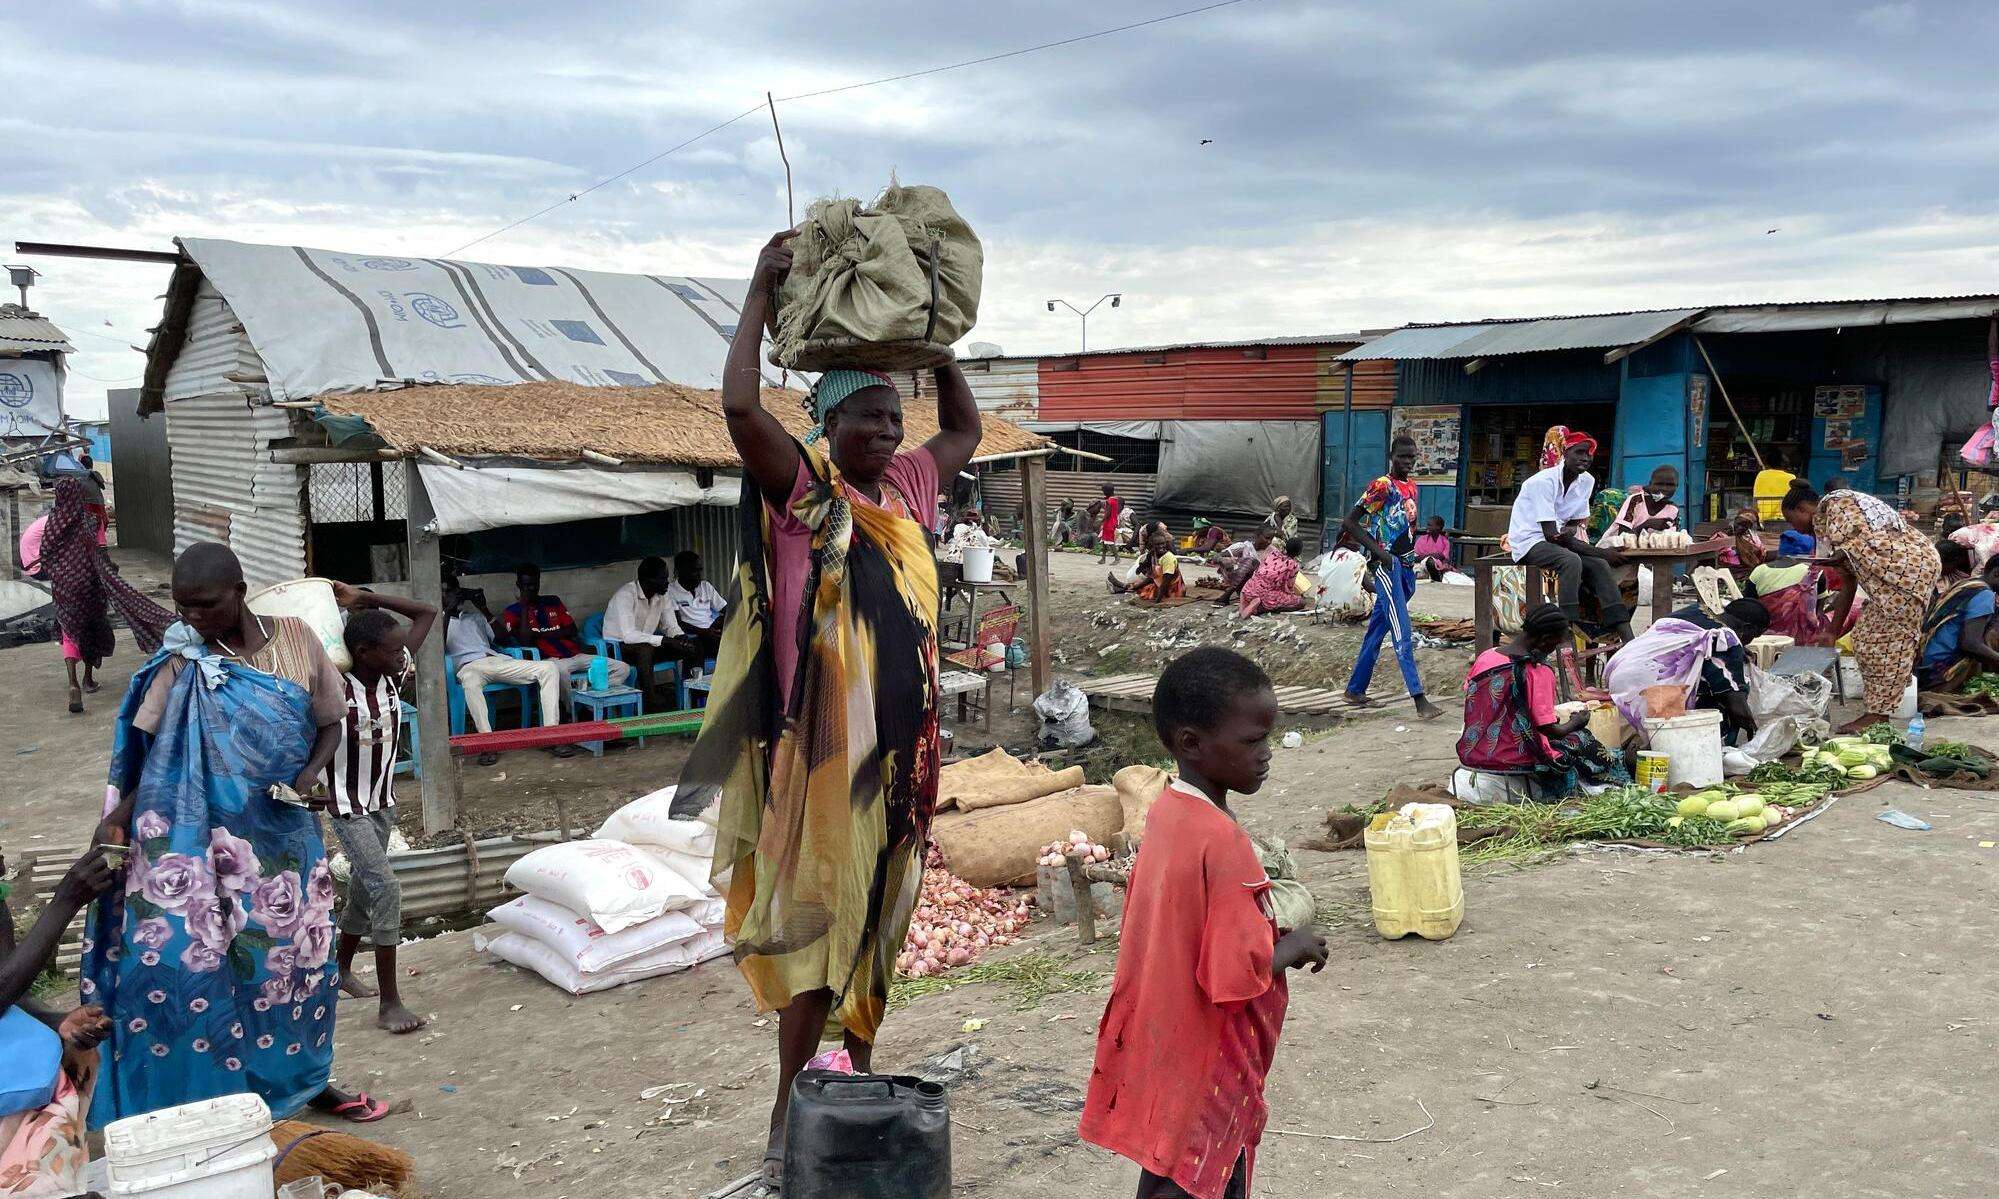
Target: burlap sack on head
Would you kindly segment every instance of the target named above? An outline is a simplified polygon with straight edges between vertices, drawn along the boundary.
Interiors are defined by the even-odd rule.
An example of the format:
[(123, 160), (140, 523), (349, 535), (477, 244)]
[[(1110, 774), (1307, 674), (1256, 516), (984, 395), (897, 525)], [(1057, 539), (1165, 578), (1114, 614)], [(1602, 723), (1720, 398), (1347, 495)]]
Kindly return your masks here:
[(955, 808), (967, 811), (1019, 803), (1080, 786), (1084, 779), (1084, 769), (1079, 766), (1054, 771), (1041, 762), (1016, 760), (1002, 748), (996, 748), (987, 754), (946, 765), (940, 770), (938, 811)]
[(1121, 828), (1121, 811), (1114, 788), (1107, 786), (1085, 786), (1025, 802), (971, 812), (942, 812), (932, 822), (932, 837), (951, 872), (978, 887), (1031, 884), (1043, 846), (1067, 839), (1071, 830), (1082, 829), (1093, 842), (1108, 842)]
[(951, 345), (969, 332), (975, 323), (982, 284), (983, 250), (979, 240), (939, 188), (901, 185), (893, 182), (869, 208), (852, 199), (833, 198), (814, 202), (792, 241), (793, 266), (778, 294), (779, 311), (769, 359), (773, 364), (805, 372), (840, 367), (889, 371), (925, 369), (953, 360)]

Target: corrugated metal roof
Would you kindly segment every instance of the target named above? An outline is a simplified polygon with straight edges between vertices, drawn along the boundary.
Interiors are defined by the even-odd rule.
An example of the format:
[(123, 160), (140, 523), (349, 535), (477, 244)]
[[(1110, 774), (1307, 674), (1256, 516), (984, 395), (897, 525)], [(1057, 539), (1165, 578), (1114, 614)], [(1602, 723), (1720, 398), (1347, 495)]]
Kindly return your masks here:
[(0, 352), (48, 352), (71, 353), (76, 352), (65, 335), (53, 322), (16, 304), (0, 304)]
[(1339, 356), (1340, 361), (1442, 359), (1493, 357), (1524, 353), (1620, 347), (1646, 341), (1699, 314), (1702, 309), (1669, 309), (1656, 311), (1473, 324), (1403, 328)]
[(1961, 319), (1985, 319), (1999, 312), (1999, 295), (1943, 298), (1843, 301), (1727, 307), (1711, 310), (1692, 326), (1698, 332), (1726, 333), (1803, 331)]
[(1193, 350), (1251, 348), (1265, 346), (1351, 345), (1382, 336), (1390, 330), (1377, 329), (1364, 331), (1330, 334), (1272, 337), (1227, 341), (1203, 341), (1127, 347), (1105, 347), (1094, 350), (1008, 355), (997, 355), (981, 358), (965, 358), (960, 361), (1032, 361), (1087, 356), (1160, 353)]

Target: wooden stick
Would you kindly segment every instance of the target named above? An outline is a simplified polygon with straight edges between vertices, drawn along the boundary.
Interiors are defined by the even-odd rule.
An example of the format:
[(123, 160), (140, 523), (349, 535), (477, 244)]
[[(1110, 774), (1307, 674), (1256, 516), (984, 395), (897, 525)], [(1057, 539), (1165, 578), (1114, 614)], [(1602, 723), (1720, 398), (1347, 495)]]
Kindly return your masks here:
[(1717, 388), (1736, 423), (1741, 429), (1745, 440), (1749, 445), (1761, 471), (1769, 468), (1735, 406), (1720, 375), (1700, 338), (1695, 334), (1693, 341), (1716, 384)]
[(792, 173), (784, 143), (773, 96), (767, 89), (767, 102), (771, 115), (778, 148), (785, 170), (787, 186), (787, 210), (788, 226), (796, 227)]
[(425, 458), (443, 465), (459, 470), (467, 469), (463, 463), (426, 445), (418, 446), (419, 454)]
[(1435, 1120), (1419, 1098), (1418, 1105), (1427, 1119), (1423, 1126), (1392, 1137), (1373, 1137), (1324, 1134), (1305, 1131), (1270, 1128), (1265, 1131), (1277, 1135), (1295, 1136), (1334, 1141), (1381, 1144), (1396, 1143), (1435, 1127)]
[(1066, 865), (1073, 892), (1080, 944), (1087, 946), (1093, 944), (1096, 939), (1094, 906), (1090, 891), (1090, 882), (1085, 878), (1082, 864), (1074, 855), (1065, 855)]
[(586, 449), (581, 451), (581, 457), (585, 460), (595, 464), (610, 467), (621, 467), (625, 464), (623, 460), (592, 450)]

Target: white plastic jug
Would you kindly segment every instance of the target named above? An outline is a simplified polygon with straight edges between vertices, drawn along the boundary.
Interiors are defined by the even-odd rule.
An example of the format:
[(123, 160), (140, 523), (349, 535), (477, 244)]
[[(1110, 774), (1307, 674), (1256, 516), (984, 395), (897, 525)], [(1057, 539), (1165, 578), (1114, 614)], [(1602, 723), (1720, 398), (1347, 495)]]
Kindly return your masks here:
[(1716, 709), (1696, 709), (1679, 716), (1645, 719), (1644, 724), (1648, 744), (1651, 750), (1667, 754), (1670, 758), (1668, 784), (1674, 787), (1684, 782), (1700, 788), (1723, 782), (1721, 727), (1722, 713)]
[(994, 552), (991, 548), (971, 546), (966, 546), (962, 551), (962, 566), (961, 577), (966, 583), (990, 583), (993, 577)]
[(266, 617), (292, 616), (303, 620), (316, 634), (336, 667), (343, 671), (351, 669), (352, 661), (344, 642), (344, 618), (335, 598), (332, 583), (325, 578), (309, 577), (272, 585), (249, 597), (247, 603), (253, 613)]
[(277, 1150), (270, 1138), (271, 1116), (262, 1097), (244, 1092), (120, 1119), (107, 1126), (104, 1134), (109, 1196), (145, 1196), (149, 1199), (270, 1199), (275, 1189), (273, 1160)]

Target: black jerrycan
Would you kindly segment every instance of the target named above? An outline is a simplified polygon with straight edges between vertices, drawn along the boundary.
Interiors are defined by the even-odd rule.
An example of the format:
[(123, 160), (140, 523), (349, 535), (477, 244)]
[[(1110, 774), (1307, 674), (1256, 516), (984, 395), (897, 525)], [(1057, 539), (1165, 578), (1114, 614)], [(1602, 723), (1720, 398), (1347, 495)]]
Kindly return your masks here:
[(787, 1115), (783, 1192), (785, 1199), (947, 1199), (951, 1192), (950, 1126), (946, 1095), (941, 1085), (909, 1076), (847, 1074), (818, 1070), (801, 1071), (792, 1085)]

